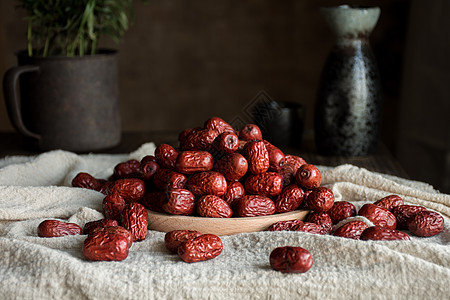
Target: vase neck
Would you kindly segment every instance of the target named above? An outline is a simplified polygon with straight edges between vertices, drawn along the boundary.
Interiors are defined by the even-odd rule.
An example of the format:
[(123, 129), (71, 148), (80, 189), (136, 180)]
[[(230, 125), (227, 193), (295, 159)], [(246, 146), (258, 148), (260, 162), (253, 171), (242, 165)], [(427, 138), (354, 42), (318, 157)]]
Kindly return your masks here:
[(354, 39), (367, 40), (378, 20), (380, 13), (380, 9), (376, 7), (363, 8), (344, 5), (342, 6), (321, 8), (321, 12), (325, 20), (338, 40), (350, 40)]

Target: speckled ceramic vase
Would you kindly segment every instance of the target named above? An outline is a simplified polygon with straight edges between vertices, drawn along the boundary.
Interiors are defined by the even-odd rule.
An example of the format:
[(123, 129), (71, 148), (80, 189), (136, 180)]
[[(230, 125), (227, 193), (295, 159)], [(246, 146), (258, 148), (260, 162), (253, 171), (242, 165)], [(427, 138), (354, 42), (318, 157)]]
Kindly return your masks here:
[(356, 156), (369, 155), (375, 151), (378, 138), (381, 104), (381, 95), (378, 69), (369, 42), (369, 36), (376, 24), (381, 10), (377, 7), (354, 7), (344, 6), (322, 8), (321, 13), (332, 30), (336, 38), (335, 43), (329, 54), (322, 72), (316, 103), (314, 124), (316, 145), (319, 153), (323, 155)]

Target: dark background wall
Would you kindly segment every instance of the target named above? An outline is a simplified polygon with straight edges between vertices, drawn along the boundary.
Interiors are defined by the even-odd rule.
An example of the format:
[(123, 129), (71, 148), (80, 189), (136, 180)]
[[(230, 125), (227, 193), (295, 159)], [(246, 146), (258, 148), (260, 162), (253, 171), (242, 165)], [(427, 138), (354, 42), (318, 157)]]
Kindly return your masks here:
[[(369, 1), (352, 1), (244, 0), (169, 0), (163, 1), (149, 0), (147, 4), (135, 1), (135, 22), (120, 43), (115, 44), (106, 38), (101, 41), (102, 46), (118, 48), (120, 55), (119, 67), (120, 75), (120, 100), (123, 131), (179, 130), (200, 125), (210, 116), (219, 116), (228, 121), (239, 115), (244, 107), (263, 89), (274, 99), (302, 103), (306, 108), (306, 131), (312, 131), (314, 102), (320, 71), (334, 40), (319, 11), (319, 7), (344, 4), (376, 5), (381, 7), (381, 17), (370, 39), (382, 75), (384, 104), (381, 138), (391, 151), (396, 155), (401, 108), (401, 96), (410, 7), (417, 1), (399, 0)], [(0, 74), (16, 64), (14, 52), (26, 46), (26, 23), (22, 20), (24, 12), (16, 7), (16, 0), (1, 0), (0, 5)], [(0, 102), (0, 131), (12, 131), (2, 98)]]

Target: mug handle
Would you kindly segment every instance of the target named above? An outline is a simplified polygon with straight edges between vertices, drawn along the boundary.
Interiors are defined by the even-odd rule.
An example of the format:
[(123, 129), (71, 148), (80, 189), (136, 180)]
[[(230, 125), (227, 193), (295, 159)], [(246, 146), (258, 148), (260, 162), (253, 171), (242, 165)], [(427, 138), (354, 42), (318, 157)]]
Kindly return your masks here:
[(41, 136), (28, 130), (24, 125), (20, 111), (18, 97), (16, 89), (18, 79), (21, 74), (28, 72), (35, 72), (39, 71), (39, 66), (25, 65), (10, 68), (5, 74), (3, 80), (3, 86), (4, 96), (6, 104), (8, 115), (13, 126), (19, 133), (25, 136), (35, 139), (40, 140)]

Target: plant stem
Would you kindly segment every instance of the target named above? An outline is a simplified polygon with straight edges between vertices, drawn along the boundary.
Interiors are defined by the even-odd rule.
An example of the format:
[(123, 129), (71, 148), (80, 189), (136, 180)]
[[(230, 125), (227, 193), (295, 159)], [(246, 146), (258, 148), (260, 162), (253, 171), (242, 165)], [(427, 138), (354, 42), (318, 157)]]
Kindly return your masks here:
[(31, 56), (33, 55), (32, 38), (32, 23), (31, 19), (28, 20), (27, 37), (27, 41), (28, 55)]

